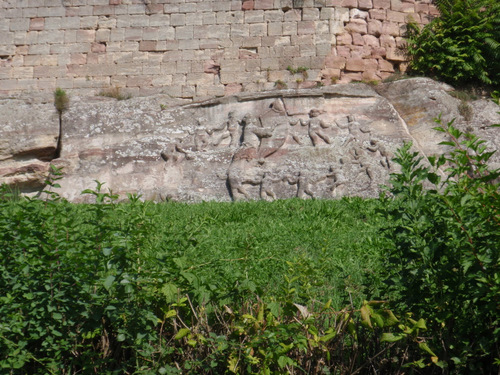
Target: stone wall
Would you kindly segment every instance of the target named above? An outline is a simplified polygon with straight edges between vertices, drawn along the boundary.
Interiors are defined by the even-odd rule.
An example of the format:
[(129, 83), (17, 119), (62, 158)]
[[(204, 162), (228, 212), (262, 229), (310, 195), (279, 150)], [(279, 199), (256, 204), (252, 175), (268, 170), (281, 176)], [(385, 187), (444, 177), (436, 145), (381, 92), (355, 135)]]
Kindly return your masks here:
[(105, 89), (116, 88), (133, 95), (166, 94), (177, 97), (198, 99), (231, 94), (242, 91), (254, 92), (278, 87), (303, 88), (355, 80), (380, 80), (405, 67), (404, 58), (399, 49), (404, 43), (402, 35), (409, 17), (423, 25), (438, 13), (429, 0), (151, 0), (1, 0), (0, 5), (0, 96), (46, 91), (51, 92), (57, 87), (83, 94), (95, 94)]

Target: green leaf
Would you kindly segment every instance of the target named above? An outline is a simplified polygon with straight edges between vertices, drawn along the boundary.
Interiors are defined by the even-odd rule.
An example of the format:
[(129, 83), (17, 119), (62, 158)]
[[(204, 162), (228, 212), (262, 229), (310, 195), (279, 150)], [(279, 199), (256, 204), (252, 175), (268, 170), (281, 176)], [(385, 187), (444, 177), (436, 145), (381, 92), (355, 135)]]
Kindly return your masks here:
[(105, 288), (105, 289), (109, 291), (112, 285), (116, 278), (112, 275), (108, 275), (110, 276), (107, 276), (103, 283), (103, 285)]
[(175, 336), (174, 338), (178, 340), (181, 339), (187, 335), (191, 332), (189, 328), (181, 328)]
[(122, 342), (126, 340), (126, 338), (125, 334), (121, 333), (119, 335), (118, 333), (117, 340), (118, 342)]
[(429, 354), (434, 357), (437, 357), (435, 353), (430, 349), (426, 343), (422, 342), (418, 344), (419, 348), (423, 351)]
[(406, 337), (407, 336), (403, 333), (393, 334), (395, 333), (382, 333), (381, 340), (381, 342), (396, 342)]

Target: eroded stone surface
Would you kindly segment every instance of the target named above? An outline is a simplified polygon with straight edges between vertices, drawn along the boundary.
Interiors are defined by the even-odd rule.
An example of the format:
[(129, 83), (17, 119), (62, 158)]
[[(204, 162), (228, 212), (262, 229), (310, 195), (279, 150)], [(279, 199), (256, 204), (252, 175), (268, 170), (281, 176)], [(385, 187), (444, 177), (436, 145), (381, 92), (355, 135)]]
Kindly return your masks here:
[[(87, 200), (80, 192), (95, 185), (97, 179), (123, 197), (127, 192), (142, 194), (145, 199), (162, 200), (171, 199), (185, 201), (259, 199), (271, 200), (296, 197), (305, 198), (336, 198), (344, 196), (378, 196), (379, 185), (387, 182), (390, 173), (396, 170), (391, 158), (404, 141), (413, 141), (418, 148), (427, 155), (442, 151), (440, 134), (430, 129), (436, 125), (432, 119), (443, 111), (445, 119), (457, 117), (457, 125), (477, 130), (488, 137), (491, 147), (498, 147), (498, 136), (494, 129), (486, 126), (500, 121), (494, 104), (485, 100), (472, 103), (474, 118), (467, 122), (460, 117), (457, 107), (460, 101), (446, 94), (450, 87), (425, 79), (415, 79), (377, 86), (378, 94), (372, 87), (362, 84), (336, 85), (319, 89), (274, 91), (251, 94), (244, 94), (185, 105), (168, 102), (167, 97), (136, 98), (118, 102), (110, 98), (72, 97), (70, 108), (63, 116), (62, 156), (51, 163), (64, 167), (65, 175), (60, 182), (62, 196), (76, 202)], [(25, 175), (42, 173), (42, 167), (47, 169), (50, 162), (31, 158), (32, 171), (28, 172), (26, 165), (18, 165), (19, 175), (25, 167)], [(13, 127), (7, 127), (1, 138), (8, 134), (13, 138), (9, 144), (26, 144), (30, 138), (26, 131), (15, 138)], [(38, 119), (44, 116), (57, 119), (56, 111), (48, 112), (46, 107), (32, 107), (29, 111)], [(0, 171), (5, 182), (12, 183), (3, 171), (15, 165), (14, 156), (10, 156), (0, 162)], [(55, 145), (53, 130), (58, 128), (50, 123), (47, 132)], [(35, 127), (33, 120), (25, 119), (24, 130)], [(39, 144), (33, 150), (41, 149)]]
[(56, 148), (59, 129), (58, 116), (52, 103), (32, 102), (26, 100), (12, 99), (1, 99), (0, 104), (0, 183), (5, 183), (12, 186), (16, 186), (23, 192), (35, 191), (43, 186), (49, 169), (49, 161), (53, 159)]

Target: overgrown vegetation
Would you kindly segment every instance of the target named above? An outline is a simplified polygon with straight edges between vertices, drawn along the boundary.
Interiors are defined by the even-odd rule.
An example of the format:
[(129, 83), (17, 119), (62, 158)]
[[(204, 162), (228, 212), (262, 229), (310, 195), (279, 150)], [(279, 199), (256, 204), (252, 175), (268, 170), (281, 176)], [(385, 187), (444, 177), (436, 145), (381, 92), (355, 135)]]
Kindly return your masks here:
[(500, 3), (496, 0), (437, 0), (435, 4), (441, 14), (422, 29), (415, 23), (408, 24), (407, 33), (407, 50), (411, 63), (410, 67), (413, 72), (429, 75), (452, 84), (462, 85), (476, 83), (496, 86), (500, 85)]
[[(451, 373), (484, 374), (493, 374), (498, 372), (500, 353), (499, 347), (500, 327), (500, 238), (499, 169), (490, 170), (487, 163), (495, 151), (488, 151), (483, 141), (471, 134), (463, 134), (450, 123), (443, 125), (439, 119), (437, 130), (448, 134), (451, 141), (443, 143), (455, 148), (450, 154), (430, 159), (430, 167), (422, 166), (422, 157), (411, 151), (409, 143), (399, 151), (395, 161), (403, 167), (401, 173), (393, 175), (391, 192), (396, 200), (386, 200), (389, 221), (388, 236), (394, 244), (387, 261), (387, 295), (394, 303), (396, 311), (401, 308), (410, 310), (425, 318), (431, 327), (433, 347), (441, 361), (437, 364)], [(445, 178), (440, 176), (439, 168), (446, 168)], [(425, 189), (424, 183), (431, 184), (435, 188)]]
[(59, 169), (53, 168), (45, 199), (21, 199), (6, 188), (1, 193), (0, 240), (1, 246), (0, 365), (4, 372), (13, 374), (116, 373), (207, 373), (365, 373), (376, 367), (393, 374), (413, 362), (426, 365), (431, 363), (432, 351), (424, 343), (425, 322), (406, 314), (396, 315), (381, 301), (364, 302), (377, 286), (371, 279), (381, 263), (379, 250), (386, 239), (375, 235), (383, 219), (374, 215), (379, 202), (356, 199), (337, 201), (287, 201), (228, 204), (207, 203), (199, 205), (142, 203), (136, 195), (129, 195), (129, 203), (116, 203), (116, 196), (98, 183), (96, 189), (83, 191), (95, 198), (96, 204), (74, 205), (62, 200), (56, 192)]

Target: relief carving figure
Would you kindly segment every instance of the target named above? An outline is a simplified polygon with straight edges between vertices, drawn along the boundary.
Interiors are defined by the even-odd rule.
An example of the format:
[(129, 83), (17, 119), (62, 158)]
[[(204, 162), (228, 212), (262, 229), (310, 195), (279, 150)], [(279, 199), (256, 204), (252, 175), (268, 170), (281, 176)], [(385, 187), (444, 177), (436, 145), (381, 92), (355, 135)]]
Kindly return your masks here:
[(241, 141), (240, 126), (240, 122), (236, 119), (235, 114), (235, 113), (231, 111), (228, 114), (227, 129), (229, 133), (231, 139), (230, 143), (230, 147), (232, 147), (236, 148), (236, 147), (240, 146)]
[(391, 159), (393, 158), (394, 154), (386, 149), (378, 140), (374, 139), (370, 140), (370, 145), (367, 149), (373, 153), (377, 153), (378, 152), (382, 158), (379, 163), (385, 168), (389, 170), (391, 170), (392, 166), (390, 162)]
[(246, 114), (242, 120), (243, 130), (243, 134), (242, 147), (247, 148), (252, 148), (259, 149), (261, 142), (261, 138), (269, 137), (273, 134), (268, 129), (264, 129), (261, 125), (259, 119), (250, 114)]
[(301, 121), (301, 126), (308, 126), (308, 133), (314, 146), (318, 146), (321, 142), (320, 140), (324, 141), (327, 144), (331, 144), (330, 138), (325, 134), (324, 130), (331, 126), (327, 124), (322, 120), (317, 117), (322, 113), (317, 109), (311, 109), (309, 113), (309, 120), (305, 121)]
[(260, 146), (261, 150), (260, 155), (262, 157), (267, 157), (274, 153), (283, 146), (288, 135), (289, 121), (286, 115), (286, 111), (282, 102), (280, 99), (276, 99), (270, 106), (270, 109), (261, 116), (259, 118), (263, 129), (266, 129), (266, 136), (261, 139)]
[(237, 148), (240, 144), (240, 140), (241, 136), (239, 131), (240, 129), (240, 124), (236, 118), (234, 110), (228, 113), (228, 119), (223, 124), (210, 130), (213, 140), (210, 144), (215, 147), (228, 146), (232, 148)]
[(277, 197), (273, 189), (273, 185), (277, 182), (281, 181), (281, 179), (277, 178), (273, 178), (272, 173), (269, 171), (265, 171), (262, 176), (262, 178), (260, 188), (260, 197), (261, 199), (271, 201), (277, 199)]
[(174, 142), (168, 145), (165, 151), (161, 152), (160, 155), (163, 160), (167, 162), (171, 162), (175, 163), (180, 162), (185, 159), (188, 160), (193, 160), (194, 156), (191, 150), (187, 150), (189, 146), (187, 147), (182, 144), (182, 139), (176, 138)]
[(261, 186), (264, 174), (262, 167), (264, 161), (260, 159), (257, 159), (257, 150), (254, 148), (242, 148), (234, 154), (234, 156), (228, 171), (228, 178), (227, 178), (231, 196), (233, 200), (248, 199), (252, 199), (251, 195), (248, 191), (248, 185), (256, 187)]
[(338, 127), (342, 129), (348, 129), (349, 133), (349, 139), (343, 144), (346, 145), (350, 143), (350, 142), (355, 140), (359, 142), (368, 141), (370, 137), (370, 133), (371, 131), (368, 126), (362, 126), (356, 119), (354, 115), (348, 115), (347, 118), (347, 124), (343, 125), (341, 121), (337, 123)]
[(366, 174), (369, 179), (369, 187), (371, 187), (374, 179), (374, 175), (370, 165), (370, 163), (365, 151), (363, 148), (358, 146), (350, 149), (349, 153), (353, 158), (352, 164), (356, 164), (359, 166), (359, 170), (357, 174), (357, 178), (361, 174)]
[(304, 199), (308, 197), (314, 198), (314, 194), (312, 190), (311, 191), (312, 185), (312, 179), (308, 172), (300, 171), (292, 175), (288, 175), (283, 179), (291, 185), (297, 185), (297, 190), (296, 197)]
[(345, 185), (347, 180), (343, 171), (344, 160), (341, 158), (338, 166), (330, 166), (329, 171), (327, 178), (331, 179), (331, 183), (329, 187), (330, 192), (332, 197), (342, 196), (345, 189)]
[(174, 163), (178, 161), (179, 157), (179, 156), (176, 151), (176, 147), (174, 143), (168, 145), (165, 151), (161, 152), (160, 156), (164, 161), (169, 162), (169, 161), (174, 162)]

